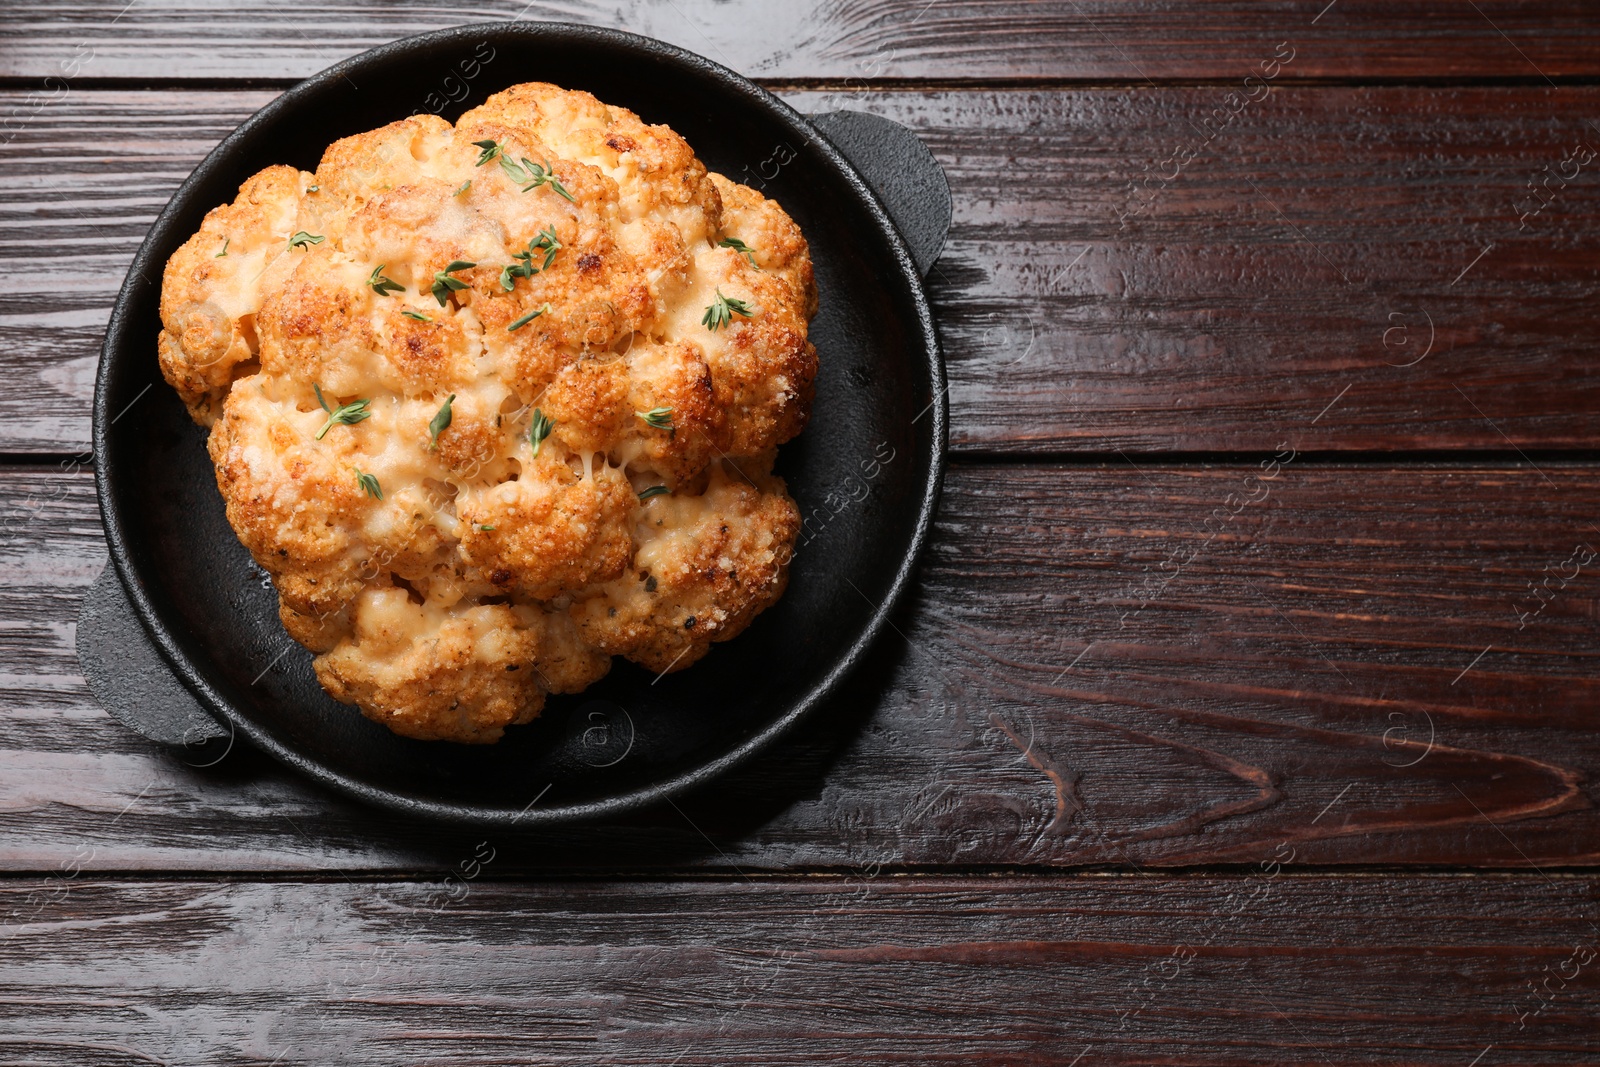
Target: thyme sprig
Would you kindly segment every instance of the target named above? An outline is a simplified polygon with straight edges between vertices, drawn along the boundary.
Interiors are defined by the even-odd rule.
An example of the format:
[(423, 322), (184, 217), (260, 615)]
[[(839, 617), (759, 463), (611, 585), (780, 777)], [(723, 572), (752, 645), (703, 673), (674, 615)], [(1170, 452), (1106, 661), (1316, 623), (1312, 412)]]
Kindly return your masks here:
[(403, 292), (405, 287), (399, 283), (381, 274), (387, 264), (379, 264), (374, 269), (367, 280), (366, 284), (373, 289), (377, 295), (382, 296), (397, 292)]
[(635, 411), (636, 415), (653, 428), (670, 430), (674, 428), (671, 409), (667, 407), (657, 407), (647, 411)]
[(506, 175), (520, 185), (523, 192), (529, 192), (543, 185), (547, 185), (568, 201), (575, 203), (575, 198), (561, 183), (548, 164), (540, 165), (523, 156), (520, 165), (512, 161), (500, 144), (492, 139), (471, 142), (482, 150), (475, 165), (481, 167), (497, 158)]
[(534, 239), (530, 240), (528, 257), (531, 262), (531, 252), (535, 250), (541, 250), (545, 252), (545, 259), (539, 270), (542, 271), (550, 269), (557, 253), (563, 246), (556, 232), (553, 223), (541, 231)]
[(325, 236), (312, 234), (302, 230), (294, 233), (289, 239), (288, 245), (290, 249), (298, 247), (306, 248), (314, 244), (320, 244), (325, 240)]
[(374, 475), (362, 472), (357, 467), (355, 471), (357, 483), (370, 496), (381, 501), (383, 497), (382, 489), (378, 480)]
[(315, 435), (315, 439), (320, 441), (334, 425), (352, 425), (371, 417), (370, 400), (362, 398), (337, 408), (331, 407), (325, 398), (318, 384), (314, 384), (314, 391), (319, 404), (328, 415), (328, 419)]
[(521, 185), (523, 193), (530, 192), (544, 185), (548, 185), (558, 194), (570, 202), (575, 203), (575, 199), (556, 176), (551, 167), (535, 163), (523, 156), (520, 166), (501, 153), (499, 160), (502, 168), (509, 178)]
[(470, 284), (450, 275), (454, 272), (472, 268), (477, 265), (473, 261), (453, 261), (442, 271), (435, 273), (431, 291), (441, 307), (446, 306), (450, 292), (468, 289)]
[(554, 424), (553, 420), (543, 415), (542, 410), (535, 409), (530, 423), (529, 436), (531, 448), (531, 458), (536, 458), (539, 453), (542, 443), (552, 432)]
[(754, 258), (754, 249), (738, 238), (728, 237), (718, 242), (718, 246), (731, 248), (746, 258), (752, 266), (759, 270), (761, 269)]
[(748, 318), (754, 314), (749, 304), (742, 299), (725, 297), (718, 288), (716, 292), (716, 300), (707, 308), (701, 321), (703, 325), (713, 332), (730, 323), (733, 313)]
[[(513, 291), (516, 277), (529, 278), (550, 268), (562, 245), (552, 223), (528, 242), (528, 249), (514, 254), (513, 258), (521, 263), (508, 265), (502, 269), (499, 280), (503, 291)], [(535, 267), (532, 262), (535, 251), (543, 251), (545, 255), (541, 266)]]

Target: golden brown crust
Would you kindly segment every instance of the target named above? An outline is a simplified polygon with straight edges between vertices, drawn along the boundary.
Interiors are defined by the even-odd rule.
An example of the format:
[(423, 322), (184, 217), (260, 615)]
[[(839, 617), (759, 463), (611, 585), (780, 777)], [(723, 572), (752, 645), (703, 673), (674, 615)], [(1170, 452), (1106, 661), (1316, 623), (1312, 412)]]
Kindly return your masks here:
[[(614, 653), (658, 670), (680, 669), (740, 630), (782, 592), (798, 511), (769, 467), (773, 448), (801, 431), (809, 414), (817, 357), (805, 334), (817, 300), (806, 240), (777, 203), (706, 170), (680, 136), (585, 94), (533, 82), (498, 93), (455, 123), (419, 115), (331, 144), (314, 174), (273, 166), (246, 181), (236, 202), (216, 208), (165, 268), (158, 361), (199, 424), (212, 427), (209, 446), (231, 525), (278, 587), (285, 630), (317, 654), (317, 676), (332, 695), (406, 736), (484, 743), (538, 714), (547, 692), (577, 692), (604, 674)], [(712, 330), (701, 319), (720, 296), (749, 309)], [(750, 257), (720, 243), (731, 237), (751, 247)], [(549, 425), (536, 450), (529, 429)]]
[(641, 505), (642, 524), (647, 530), (627, 571), (614, 581), (594, 588), (570, 610), (585, 641), (606, 653), (622, 655), (656, 672), (679, 671), (704, 656), (712, 643), (733, 638), (782, 593), (787, 580), (787, 566), (799, 525), (799, 512), (778, 478), (748, 465), (734, 472), (721, 462), (712, 468), (708, 486), (700, 497), (659, 496)]

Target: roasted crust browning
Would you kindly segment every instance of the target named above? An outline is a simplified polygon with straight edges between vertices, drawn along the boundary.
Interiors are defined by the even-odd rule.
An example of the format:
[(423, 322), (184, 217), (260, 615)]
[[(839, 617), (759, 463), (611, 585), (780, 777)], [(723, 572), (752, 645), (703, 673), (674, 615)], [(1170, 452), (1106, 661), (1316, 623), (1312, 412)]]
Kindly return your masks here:
[[(452, 125), (432, 116), (416, 116), (330, 145), (315, 173), (273, 166), (248, 179), (234, 203), (215, 208), (165, 267), (158, 355), (163, 373), (210, 436), (209, 447), (232, 526), (277, 587), (285, 629), (314, 652), (317, 675), (332, 696), (406, 736), (486, 743), (538, 714), (548, 692), (577, 692), (603, 675), (616, 654), (655, 670), (681, 670), (742, 629), (783, 592), (799, 514), (770, 466), (776, 447), (802, 430), (809, 415), (817, 356), (806, 335), (817, 301), (808, 248), (797, 226), (774, 201), (706, 170), (678, 135), (584, 94), (532, 82), (499, 93)], [(712, 331), (700, 320), (721, 295), (750, 310)], [(449, 398), (451, 420), (436, 438), (429, 428)], [(343, 404), (363, 417), (327, 423)], [(535, 448), (529, 429), (548, 421), (550, 430)], [(495, 141), (498, 157), (481, 162), (483, 141)], [(720, 242), (730, 237), (750, 246), (750, 257)]]

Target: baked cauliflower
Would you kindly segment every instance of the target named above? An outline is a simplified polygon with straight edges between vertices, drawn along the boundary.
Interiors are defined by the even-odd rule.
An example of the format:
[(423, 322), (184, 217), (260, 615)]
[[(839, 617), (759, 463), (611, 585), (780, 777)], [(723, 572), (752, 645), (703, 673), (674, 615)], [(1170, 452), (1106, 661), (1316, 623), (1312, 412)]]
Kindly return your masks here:
[(276, 586), (287, 633), (316, 653), (315, 672), (330, 695), (406, 737), (486, 743), (538, 715), (548, 693), (577, 693), (603, 676), (617, 654), (658, 672), (682, 670), (740, 631), (783, 592), (800, 516), (772, 464), (777, 446), (801, 432), (809, 416), (818, 357), (806, 334), (817, 300), (806, 239), (778, 204), (705, 168), (679, 135), (584, 93), (533, 82), (508, 88), (451, 123), (423, 114), (330, 145), (315, 173), (271, 166), (245, 181), (235, 202), (216, 208), (165, 266), (158, 354), (162, 372), (203, 427), (231, 525)]

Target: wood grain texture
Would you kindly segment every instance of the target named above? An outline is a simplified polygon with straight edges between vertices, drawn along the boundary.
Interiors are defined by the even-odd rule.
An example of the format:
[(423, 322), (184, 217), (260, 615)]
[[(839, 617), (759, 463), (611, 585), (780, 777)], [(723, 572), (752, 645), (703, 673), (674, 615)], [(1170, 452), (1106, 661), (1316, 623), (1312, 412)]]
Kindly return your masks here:
[[(952, 440), (956, 450), (1032, 453), (1274, 448), (1290, 436), (1304, 449), (1600, 448), (1600, 379), (1592, 374), (1600, 293), (1600, 155), (1534, 214), (1528, 184), (1581, 142), (1600, 148), (1600, 134), (1578, 120), (1600, 112), (1600, 89), (1319, 88), (1277, 90), (1233, 121), (1169, 183), (1141, 184), (1188, 141), (1223, 89), (794, 94), (803, 109), (850, 106), (885, 114), (917, 129), (947, 168), (955, 198), (955, 227), (929, 284), (951, 373)], [(93, 373), (110, 304), (148, 224), (203, 153), (273, 94), (264, 92), (74, 92), (36, 115), (0, 153), (0, 361), (10, 387), (0, 399), (0, 450), (66, 452), (86, 446)]]
[(1149, 79), (1242, 78), (1278, 41), (1293, 40), (1307, 53), (1292, 78), (1553, 78), (1600, 73), (1600, 35), (1585, 4), (1512, 0), (1397, 2), (1393, 0), (1312, 0), (1308, 2), (1052, 0), (1045, 2), (954, 0), (822, 0), (776, 5), (749, 0), (578, 0), (561, 4), (539, 0), (489, 0), (468, 5), (436, 5), (416, 0), (359, 5), (275, 5), (257, 0), (149, 0), (59, 4), (36, 2), (8, 5), (0, 19), (0, 76), (153, 79), (300, 78), (394, 38), (450, 26), (511, 19), (569, 21), (617, 27), (662, 39), (710, 57), (749, 76), (770, 79), (1075, 79), (1145, 83)]
[(943, 880), (870, 877), (744, 882), (495, 884), (491, 850), (478, 880), (450, 883), (205, 884), (54, 879), (0, 884), (0, 915), (11, 914), (0, 949), (0, 1058), (40, 1065), (180, 1063), (188, 1065), (611, 1063), (646, 1064), (932, 1063), (1277, 1065), (1286, 1063), (1480, 1065), (1591, 1063), (1600, 986), (1593, 878), (1382, 876), (1302, 878), (1279, 866), (1236, 877)]
[[(0, 711), (0, 1063), (205, 1065), (594, 1063), (1437, 1064), (1592, 1064), (1600, 1005), (1600, 737), (1594, 730), (1600, 590), (1600, 380), (1592, 372), (1600, 291), (1600, 155), (1600, 105), (1600, 24), (1576, 0), (1202, 0), (823, 0), (608, 0), (276, 5), (254, 0), (31, 1), (0, 11), (0, 376)], [(87, 445), (93, 373), (111, 300), (148, 225), (201, 156), (281, 87), (368, 47), (427, 29), (515, 16), (608, 24), (670, 40), (763, 81), (803, 110), (877, 111), (915, 128), (946, 167), (955, 199), (954, 230), (929, 286), (949, 364), (955, 464), (915, 591), (847, 693), (766, 757), (676, 804), (603, 825), (514, 837), (419, 825), (340, 801), (241, 746), (210, 767), (144, 742), (109, 719), (84, 686), (73, 650), (78, 599), (106, 561), (90, 473), (66, 455)], [(1277, 59), (1270, 91), (1246, 101), (1246, 76)], [(418, 71), (419, 99), (445, 86), (442, 72)], [(1521, 461), (1441, 461), (1465, 448)]]
[[(916, 592), (847, 694), (790, 742), (696, 797), (610, 825), (496, 840), (502, 871), (800, 868), (1112, 865), (1131, 869), (1258, 861), (1290, 847), (1302, 863), (1565, 867), (1600, 862), (1600, 819), (1594, 806), (1600, 743), (1593, 728), (1599, 559), (1594, 513), (1600, 470), (1545, 462), (1538, 468), (1319, 466), (1286, 454), (1278, 466), (1096, 467), (957, 465), (951, 476)], [(89, 477), (12, 471), (0, 475), (0, 710), (0, 868), (51, 871), (83, 848), (97, 870), (433, 869), (452, 864), (463, 834), (383, 816), (333, 798), (248, 751), (201, 770), (129, 734), (105, 716), (82, 685), (72, 647), (77, 597), (104, 560)]]

